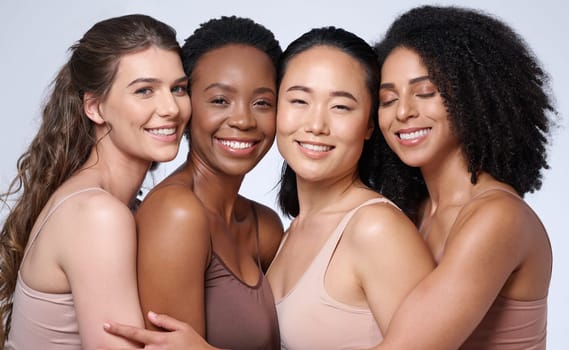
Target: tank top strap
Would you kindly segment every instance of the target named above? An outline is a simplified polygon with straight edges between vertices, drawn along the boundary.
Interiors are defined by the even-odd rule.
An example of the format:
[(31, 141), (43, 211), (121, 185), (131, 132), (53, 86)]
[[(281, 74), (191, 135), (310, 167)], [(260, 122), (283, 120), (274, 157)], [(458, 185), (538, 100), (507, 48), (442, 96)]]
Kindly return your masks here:
[(343, 217), (336, 228), (326, 242), (318, 255), (319, 255), (320, 259), (326, 259), (321, 265), (323, 268), (327, 268), (328, 264), (329, 264), (332, 257), (333, 253), (337, 246), (343, 234), (346, 227), (351, 219), (360, 208), (370, 205), (378, 203), (385, 203), (389, 204), (393, 206), (399, 210), (402, 210), (391, 201), (383, 197), (378, 198), (374, 198), (367, 200), (359, 205), (352, 209), (347, 213)]
[(41, 231), (50, 218), (54, 213), (65, 201), (74, 196), (88, 191), (97, 190), (102, 191), (108, 194), (108, 192), (101, 188), (97, 187), (89, 187), (71, 193), (66, 195), (55, 204), (47, 213), (36, 231), (30, 236), (29, 241), (23, 255), (21, 263), (22, 264), (32, 246), (39, 235)]
[(260, 259), (259, 238), (259, 223), (257, 210), (254, 203), (252, 202), (251, 201), (251, 206), (254, 222), (255, 227), (256, 247), (257, 263), (260, 270), (261, 272), (262, 270), (261, 259)]
[(492, 187), (490, 187), (481, 192), (477, 194), (473, 197), (471, 198), (473, 199), (477, 198), (491, 191), (500, 191), (508, 193), (516, 197), (521, 199), (521, 196), (517, 193), (516, 192), (502, 187), (494, 186)]

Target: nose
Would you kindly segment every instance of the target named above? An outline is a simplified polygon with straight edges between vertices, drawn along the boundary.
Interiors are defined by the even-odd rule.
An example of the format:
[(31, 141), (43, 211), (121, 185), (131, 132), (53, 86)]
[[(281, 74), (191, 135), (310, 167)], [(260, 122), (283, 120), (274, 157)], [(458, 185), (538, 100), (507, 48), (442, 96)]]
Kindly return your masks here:
[(417, 110), (414, 102), (413, 101), (412, 97), (400, 96), (399, 99), (396, 111), (396, 117), (398, 121), (405, 121), (409, 118), (415, 117), (417, 114)]
[(314, 135), (327, 134), (329, 133), (329, 130), (327, 118), (327, 110), (325, 106), (315, 106), (308, 111), (307, 118), (305, 126), (305, 131), (314, 134)]
[(243, 130), (247, 130), (255, 128), (257, 124), (256, 120), (251, 111), (245, 103), (235, 103), (233, 107), (230, 111), (230, 114), (227, 121), (229, 126), (237, 128)]
[(180, 112), (180, 107), (176, 98), (168, 89), (168, 92), (160, 95), (157, 108), (157, 112), (159, 116), (164, 117), (169, 117), (178, 115)]

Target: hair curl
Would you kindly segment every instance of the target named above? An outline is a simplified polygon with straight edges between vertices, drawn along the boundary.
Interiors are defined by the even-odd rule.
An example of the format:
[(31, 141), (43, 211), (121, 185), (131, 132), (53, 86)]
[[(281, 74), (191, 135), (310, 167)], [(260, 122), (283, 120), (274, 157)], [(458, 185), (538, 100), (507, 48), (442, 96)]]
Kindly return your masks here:
[(15, 289), (17, 275), (31, 230), (38, 216), (50, 197), (60, 185), (81, 168), (96, 143), (93, 124), (85, 114), (83, 108), (83, 97), (86, 92), (92, 93), (98, 98), (104, 99), (110, 89), (115, 77), (121, 57), (126, 54), (136, 52), (152, 46), (180, 53), (180, 48), (173, 28), (151, 17), (143, 15), (129, 15), (100, 21), (88, 30), (80, 40), (70, 47), (71, 56), (58, 73), (51, 85), (51, 91), (43, 108), (41, 125), (30, 145), (17, 161), (17, 174), (10, 184), (7, 191), (0, 196), (3, 203), (7, 205), (10, 196), (19, 195), (7, 216), (0, 235), (0, 320), (5, 321), (5, 326), (0, 329), (0, 344), (3, 344), (10, 327), (13, 294)]
[(523, 39), (511, 28), (499, 19), (477, 10), (451, 6), (447, 7), (423, 6), (408, 11), (395, 20), (382, 40), (375, 45), (380, 66), (396, 47), (410, 48), (419, 55), (440, 92), (448, 111), (452, 130), (459, 138), (473, 185), (481, 172), (487, 172), (495, 178), (510, 185), (521, 195), (538, 190), (542, 184), (541, 170), (549, 168), (546, 157), (548, 134), (552, 122), (550, 115), (556, 114), (550, 94), (547, 75)]
[[(339, 49), (360, 63), (365, 73), (367, 88), (371, 98), (369, 113), (374, 126), (371, 138), (365, 141), (361, 156), (358, 161), (357, 176), (367, 186), (381, 193), (396, 203), (410, 218), (415, 219), (419, 202), (425, 197), (426, 189), (418, 170), (404, 165), (389, 147), (379, 131), (377, 123), (377, 112), (379, 104), (378, 94), (380, 81), (380, 73), (376, 55), (372, 47), (364, 40), (353, 33), (340, 28), (332, 26), (312, 29), (295, 40), (287, 47), (283, 54), (278, 76), (279, 83), (285, 74), (290, 60), (305, 51), (316, 46), (327, 46)], [(299, 212), (299, 205), (296, 180), (296, 174), (285, 161), (282, 168), (278, 198), (279, 204), (283, 212), (287, 215), (293, 217), (297, 216)]]

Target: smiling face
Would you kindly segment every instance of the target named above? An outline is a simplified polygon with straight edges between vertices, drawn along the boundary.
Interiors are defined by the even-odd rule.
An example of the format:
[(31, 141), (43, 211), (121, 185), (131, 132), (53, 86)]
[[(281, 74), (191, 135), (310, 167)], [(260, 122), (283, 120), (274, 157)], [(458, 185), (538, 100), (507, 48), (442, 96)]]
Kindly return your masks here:
[(428, 165), (439, 164), (447, 156), (460, 150), (458, 139), (451, 131), (451, 127), (446, 108), (437, 87), (431, 80), (427, 69), (420, 57), (415, 51), (402, 47), (393, 50), (384, 62), (381, 73), (379, 119), (379, 125), (383, 135), (389, 145), (404, 163), (411, 166), (422, 167)]
[(105, 144), (111, 145), (125, 156), (131, 158), (137, 158), (145, 162), (157, 161), (161, 162), (171, 160), (176, 156), (184, 128), (190, 117), (191, 109), (186, 87), (187, 79), (184, 73), (179, 55), (175, 52), (164, 50), (153, 46), (141, 51), (125, 55), (120, 58), (116, 75), (112, 85), (106, 97), (99, 103), (86, 107), (91, 116), (96, 115), (95, 119), (102, 127), (98, 127), (98, 135)]
[(276, 92), (276, 70), (267, 54), (251, 46), (230, 44), (206, 53), (198, 61), (192, 74), (191, 96), (193, 109), (193, 116), (190, 126), (190, 151), (197, 160), (214, 171), (218, 171), (230, 175), (243, 176), (257, 164), (271, 147), (275, 136)]
[(279, 99), (277, 117), (277, 142), (280, 153), (299, 178), (311, 181), (322, 181), (342, 177), (353, 179), (357, 171), (357, 164), (362, 152), (364, 141), (371, 136), (373, 125), (370, 120), (371, 99), (365, 81), (366, 76), (362, 65), (352, 57), (336, 48), (327, 46), (315, 46), (294, 56), (288, 63), (279, 90)]

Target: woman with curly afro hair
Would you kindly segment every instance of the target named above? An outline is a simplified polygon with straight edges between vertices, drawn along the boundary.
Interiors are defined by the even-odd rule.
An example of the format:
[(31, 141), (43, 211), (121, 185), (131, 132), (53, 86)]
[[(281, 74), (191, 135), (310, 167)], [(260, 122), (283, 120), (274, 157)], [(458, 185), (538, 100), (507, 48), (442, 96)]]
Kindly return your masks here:
[(538, 217), (523, 199), (524, 194), (541, 188), (541, 169), (547, 169), (546, 150), (551, 116), (555, 114), (548, 88), (547, 76), (526, 44), (513, 29), (494, 17), (473, 9), (423, 6), (407, 11), (391, 25), (382, 41), (375, 46), (381, 68), (379, 124), (386, 141), (404, 163), (420, 169), (429, 193), (420, 214), (419, 229), (437, 262), (437, 268), (409, 294), (391, 322), (381, 349), (545, 349), (546, 339), (547, 299), (552, 267), (552, 251), (546, 230)]

